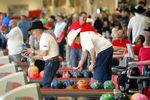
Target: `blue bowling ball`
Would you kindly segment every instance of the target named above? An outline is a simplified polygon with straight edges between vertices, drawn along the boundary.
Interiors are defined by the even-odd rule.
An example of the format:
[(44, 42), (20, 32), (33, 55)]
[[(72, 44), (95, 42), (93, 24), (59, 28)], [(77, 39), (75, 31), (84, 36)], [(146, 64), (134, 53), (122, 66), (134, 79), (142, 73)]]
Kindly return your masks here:
[(51, 88), (56, 89), (61, 89), (65, 86), (63, 86), (63, 82), (58, 80), (53, 80), (51, 83)]
[(69, 86), (73, 86), (74, 84), (75, 83), (71, 80), (67, 80), (63, 82), (63, 84), (65, 88)]
[(147, 76), (150, 76), (150, 68), (148, 68), (145, 72), (146, 77)]

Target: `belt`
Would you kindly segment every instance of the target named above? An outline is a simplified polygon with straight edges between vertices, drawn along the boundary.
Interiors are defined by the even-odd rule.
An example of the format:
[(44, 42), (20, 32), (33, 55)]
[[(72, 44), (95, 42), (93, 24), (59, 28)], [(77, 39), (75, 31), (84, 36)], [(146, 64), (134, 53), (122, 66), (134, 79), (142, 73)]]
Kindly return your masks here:
[(52, 61), (60, 59), (58, 57), (60, 56), (56, 56), (54, 57), (53, 57), (49, 59), (45, 60), (48, 61)]

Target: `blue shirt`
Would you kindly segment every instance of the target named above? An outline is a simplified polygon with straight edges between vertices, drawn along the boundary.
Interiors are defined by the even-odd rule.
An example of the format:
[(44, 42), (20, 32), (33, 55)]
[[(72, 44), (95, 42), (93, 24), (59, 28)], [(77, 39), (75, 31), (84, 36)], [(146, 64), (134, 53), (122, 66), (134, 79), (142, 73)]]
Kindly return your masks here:
[(20, 21), (18, 25), (18, 26), (21, 30), (23, 33), (23, 37), (24, 39), (28, 39), (28, 29), (30, 26), (30, 22), (29, 21), (25, 21), (25, 22)]

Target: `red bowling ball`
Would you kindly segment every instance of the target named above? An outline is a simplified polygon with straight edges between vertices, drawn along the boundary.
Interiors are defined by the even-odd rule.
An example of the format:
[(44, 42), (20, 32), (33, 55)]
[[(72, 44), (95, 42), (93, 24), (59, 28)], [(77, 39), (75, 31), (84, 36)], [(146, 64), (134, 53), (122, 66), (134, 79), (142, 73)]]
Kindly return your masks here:
[(44, 74), (44, 70), (40, 72), (40, 77), (43, 78)]

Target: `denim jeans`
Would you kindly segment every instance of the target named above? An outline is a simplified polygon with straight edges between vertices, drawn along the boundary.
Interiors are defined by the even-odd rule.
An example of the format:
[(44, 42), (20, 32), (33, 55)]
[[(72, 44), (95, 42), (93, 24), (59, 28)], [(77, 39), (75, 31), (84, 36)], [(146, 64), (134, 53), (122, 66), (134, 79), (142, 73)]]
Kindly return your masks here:
[(42, 81), (42, 85), (44, 88), (49, 87), (50, 87), (52, 81), (55, 75), (57, 70), (58, 70), (60, 64), (58, 60), (49, 60), (45, 62), (44, 71), (44, 75)]
[(82, 53), (82, 49), (71, 48), (70, 55), (70, 63), (71, 67), (77, 67), (78, 65), (78, 63), (81, 58)]
[[(71, 48), (70, 55), (70, 63), (71, 67), (77, 67), (78, 65), (79, 60), (80, 61), (82, 54), (82, 49), (79, 49)], [(87, 59), (82, 67), (82, 70), (86, 70), (87, 68)]]
[[(51, 86), (51, 83), (58, 69), (60, 64), (58, 60), (59, 59), (55, 60), (49, 60), (45, 62), (44, 71), (44, 75), (41, 83), (43, 88), (46, 88)], [(45, 97), (45, 100), (56, 100), (52, 97)]]

